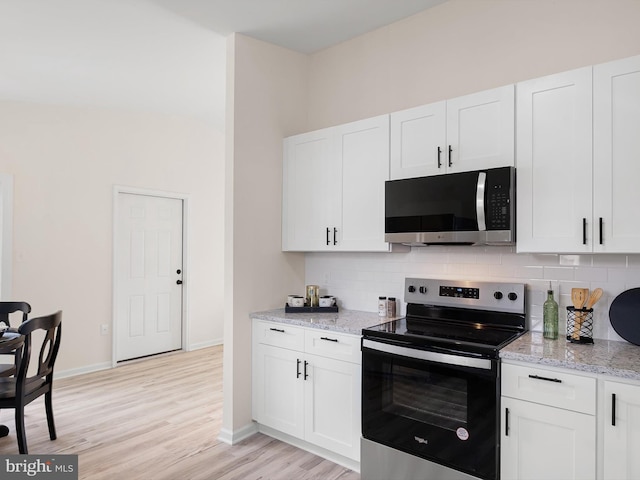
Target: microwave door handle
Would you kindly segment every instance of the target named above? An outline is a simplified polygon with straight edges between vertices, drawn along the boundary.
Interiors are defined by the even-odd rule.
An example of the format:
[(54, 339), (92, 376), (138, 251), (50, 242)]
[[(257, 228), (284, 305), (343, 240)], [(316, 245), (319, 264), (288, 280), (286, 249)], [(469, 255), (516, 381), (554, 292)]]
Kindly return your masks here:
[(480, 231), (486, 231), (485, 204), (486, 176), (486, 172), (479, 172), (478, 177), (476, 193), (476, 206), (478, 229)]

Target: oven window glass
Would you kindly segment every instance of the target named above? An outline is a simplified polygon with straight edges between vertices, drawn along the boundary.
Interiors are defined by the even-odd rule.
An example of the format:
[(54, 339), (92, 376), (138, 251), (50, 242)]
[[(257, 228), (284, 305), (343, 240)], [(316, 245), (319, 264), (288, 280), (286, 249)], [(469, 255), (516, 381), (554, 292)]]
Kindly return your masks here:
[(388, 388), (384, 390), (384, 402), (383, 410), (388, 413), (400, 416), (436, 426), (445, 429), (455, 431), (459, 428), (467, 426), (468, 385), (466, 379), (448, 375), (416, 369), (400, 365), (392, 365)]

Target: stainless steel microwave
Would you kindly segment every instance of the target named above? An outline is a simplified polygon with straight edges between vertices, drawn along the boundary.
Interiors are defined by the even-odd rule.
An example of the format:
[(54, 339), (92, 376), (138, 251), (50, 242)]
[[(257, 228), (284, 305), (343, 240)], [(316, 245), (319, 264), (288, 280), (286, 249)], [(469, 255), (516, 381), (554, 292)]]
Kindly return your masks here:
[(385, 241), (415, 246), (451, 244), (468, 245), (515, 245), (515, 167), (502, 167), (491, 169), (387, 181), (385, 183)]

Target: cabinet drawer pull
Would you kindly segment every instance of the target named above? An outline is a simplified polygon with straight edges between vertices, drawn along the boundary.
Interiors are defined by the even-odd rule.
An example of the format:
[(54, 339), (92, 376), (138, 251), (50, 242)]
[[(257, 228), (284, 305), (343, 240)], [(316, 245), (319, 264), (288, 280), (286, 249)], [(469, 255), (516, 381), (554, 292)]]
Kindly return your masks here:
[(281, 329), (274, 328), (270, 328), (271, 331), (273, 331), (281, 333), (285, 333), (285, 330)]
[(616, 394), (612, 394), (612, 415), (611, 422), (612, 426), (615, 426), (616, 424)]
[(450, 144), (448, 147), (448, 166), (451, 167), (452, 165), (452, 148)]
[(333, 245), (337, 245), (337, 228), (334, 227), (334, 233), (333, 231), (334, 235), (332, 236), (334, 236)]
[(307, 369), (308, 363), (307, 361), (304, 361), (304, 379), (305, 381), (308, 377)]
[(602, 245), (603, 243), (603, 218), (601, 217), (599, 217), (599, 244)]
[(299, 359), (297, 359), (296, 377), (297, 378), (299, 378), (301, 374), (300, 369), (301, 360)]
[(321, 340), (329, 341), (332, 342), (336, 342), (337, 344), (338, 340), (339, 339), (335, 339), (326, 337), (320, 337)]
[(328, 226), (326, 229), (326, 245), (330, 245), (330, 239), (329, 237), (330, 233), (330, 229)]
[(438, 145), (437, 150), (437, 165), (439, 169), (440, 169), (442, 165), (441, 162), (441, 149)]
[(583, 218), (583, 244), (586, 245), (587, 243), (587, 222), (586, 218)]
[(509, 409), (507, 408), (505, 408), (505, 436), (508, 436), (509, 434)]
[(552, 378), (544, 377), (536, 375), (529, 375), (529, 378), (540, 380), (548, 381), (556, 383), (562, 383), (562, 380), (556, 378)]

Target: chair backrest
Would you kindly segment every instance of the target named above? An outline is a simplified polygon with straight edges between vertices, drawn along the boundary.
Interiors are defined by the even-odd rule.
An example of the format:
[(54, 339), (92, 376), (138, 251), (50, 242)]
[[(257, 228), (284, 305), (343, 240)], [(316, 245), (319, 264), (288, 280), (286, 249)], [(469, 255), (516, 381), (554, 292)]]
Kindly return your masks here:
[(43, 377), (52, 376), (55, 362), (59, 350), (61, 335), (61, 325), (62, 311), (50, 315), (29, 319), (18, 327), (18, 332), (25, 337), (25, 343), (22, 358), (18, 367), (17, 380), (19, 389), (21, 383), (25, 381), (30, 361), (32, 340), (30, 335), (36, 330), (41, 330), (45, 331), (45, 335), (42, 344), (40, 348), (37, 372), (33, 377)]
[(26, 322), (29, 313), (31, 312), (31, 308), (29, 304), (25, 302), (0, 302), (0, 323), (4, 323), (8, 327), (10, 327), (9, 315), (19, 311), (23, 312), (22, 322)]

